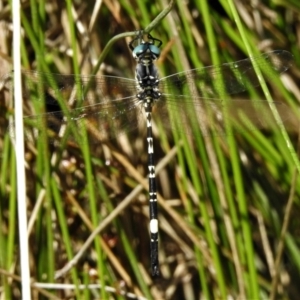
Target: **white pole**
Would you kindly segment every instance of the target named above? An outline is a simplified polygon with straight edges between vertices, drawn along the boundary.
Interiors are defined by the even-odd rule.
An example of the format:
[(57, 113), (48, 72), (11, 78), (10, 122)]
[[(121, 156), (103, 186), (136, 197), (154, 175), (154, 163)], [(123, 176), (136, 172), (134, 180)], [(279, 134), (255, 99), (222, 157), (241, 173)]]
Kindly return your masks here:
[(20, 20), (21, 20), (20, 13), (20, 5), (19, 0), (13, 0), (12, 5), (13, 27), (13, 46), (14, 88), (15, 127), (16, 149), (17, 184), (18, 209), (19, 231), (20, 259), (22, 287), (22, 299), (26, 300), (31, 298), (30, 280), (29, 261), (28, 241), (27, 234), (26, 193), (25, 161), (24, 154), (23, 115), (21, 75), (21, 49), (20, 44), (21, 36), (20, 31), (21, 27)]

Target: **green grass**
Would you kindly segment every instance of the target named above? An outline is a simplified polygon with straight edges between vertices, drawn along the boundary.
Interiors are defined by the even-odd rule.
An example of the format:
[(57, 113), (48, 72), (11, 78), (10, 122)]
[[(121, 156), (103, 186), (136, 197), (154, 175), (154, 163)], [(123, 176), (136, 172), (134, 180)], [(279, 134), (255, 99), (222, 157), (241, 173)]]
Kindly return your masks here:
[[(156, 279), (151, 278), (149, 255), (147, 175), (147, 148), (145, 134), (142, 130), (94, 145), (89, 144), (89, 128), (66, 128), (73, 144), (64, 140), (59, 144), (49, 145), (49, 135), (41, 135), (40, 139), (26, 141), (27, 213), (32, 226), (29, 234), (30, 272), (32, 283), (32, 299), (124, 299), (123, 290), (148, 299), (227, 299), (231, 296), (235, 299), (297, 299), (299, 292), (300, 257), (299, 230), (299, 194), (298, 128), (295, 124), (285, 123), (281, 126), (275, 106), (268, 112), (275, 117), (274, 125), (260, 130), (245, 130), (246, 125), (228, 121), (223, 135), (202, 134), (200, 126), (193, 126), (191, 135), (186, 135), (184, 130), (170, 132), (163, 122), (158, 121), (154, 144), (158, 164), (157, 171), (160, 231), (160, 261), (161, 276)], [(278, 49), (287, 50), (294, 55), (294, 66), (286, 72), (283, 83), (277, 78), (260, 82), (261, 86), (233, 98), (282, 102), (286, 106), (278, 111), (284, 120), (298, 120), (298, 89), (286, 87), (299, 82), (299, 44), (295, 29), (299, 17), (300, 7), (296, 1), (265, 1), (255, 9), (241, 2), (238, 8), (229, 0), (211, 4), (205, 1), (176, 2), (172, 11), (156, 25), (151, 34), (163, 42), (161, 59), (157, 62), (161, 77), (185, 70), (240, 60), (249, 56)], [(94, 8), (94, 1), (87, 1), (82, 4), (32, 1), (22, 9), (22, 68), (50, 73), (90, 75), (94, 73), (133, 78), (135, 63), (127, 46), (135, 30), (146, 28), (167, 5), (164, 1), (124, 1), (102, 3), (92, 31), (88, 31)], [(8, 120), (12, 113), (7, 92), (0, 90), (0, 206), (1, 212), (0, 251), (1, 291), (3, 299), (19, 299), (20, 285), (19, 249), (14, 148), (7, 131)], [(46, 80), (34, 85), (30, 98), (23, 101), (25, 115), (42, 113), (46, 111), (41, 91)], [(84, 284), (101, 284), (99, 289), (57, 289), (44, 286), (37, 287), (37, 283)], [(11, 30), (5, 30), (1, 36), (0, 45), (7, 45), (5, 54), (11, 58)], [(74, 265), (59, 277), (55, 276), (75, 255), (79, 256)], [(7, 13), (2, 21), (4, 28), (10, 28), (11, 14)], [(81, 248), (94, 231), (94, 236), (86, 250)], [(0, 71), (0, 78), (12, 69), (9, 65)], [(57, 97), (69, 96), (71, 91), (62, 90)], [(78, 85), (78, 100), (86, 92)], [(127, 32), (122, 38), (110, 41), (113, 37)]]

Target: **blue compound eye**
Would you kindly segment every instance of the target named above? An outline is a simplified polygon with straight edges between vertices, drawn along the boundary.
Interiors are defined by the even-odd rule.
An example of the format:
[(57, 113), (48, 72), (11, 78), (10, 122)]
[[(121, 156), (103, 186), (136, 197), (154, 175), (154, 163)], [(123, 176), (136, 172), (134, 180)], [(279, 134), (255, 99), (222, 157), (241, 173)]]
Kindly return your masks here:
[(146, 43), (145, 44), (141, 44), (135, 47), (132, 52), (134, 57), (138, 57), (144, 53), (149, 49), (152, 55), (154, 55), (157, 59), (160, 55), (160, 49), (156, 46), (152, 44)]
[(161, 56), (160, 55), (160, 50), (157, 46), (153, 45), (149, 45), (150, 52), (153, 54), (157, 57)]
[(147, 50), (148, 46), (147, 44), (141, 44), (137, 46), (133, 49), (132, 53), (133, 51), (133, 55), (138, 57), (139, 55), (143, 53)]

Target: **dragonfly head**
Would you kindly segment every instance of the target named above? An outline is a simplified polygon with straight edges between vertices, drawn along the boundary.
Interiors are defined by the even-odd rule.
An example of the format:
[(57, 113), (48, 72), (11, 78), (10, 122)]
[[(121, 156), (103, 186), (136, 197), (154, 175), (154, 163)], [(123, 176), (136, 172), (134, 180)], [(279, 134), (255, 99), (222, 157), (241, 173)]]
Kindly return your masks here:
[[(132, 51), (133, 56), (137, 61), (146, 57), (151, 58), (151, 60), (155, 60), (159, 58), (160, 54), (160, 47), (163, 43), (159, 40), (154, 38), (149, 34), (148, 35), (148, 40), (146, 41), (141, 38), (141, 35), (138, 36), (130, 42), (129, 46)], [(133, 46), (133, 45), (137, 40), (138, 44), (139, 45)]]

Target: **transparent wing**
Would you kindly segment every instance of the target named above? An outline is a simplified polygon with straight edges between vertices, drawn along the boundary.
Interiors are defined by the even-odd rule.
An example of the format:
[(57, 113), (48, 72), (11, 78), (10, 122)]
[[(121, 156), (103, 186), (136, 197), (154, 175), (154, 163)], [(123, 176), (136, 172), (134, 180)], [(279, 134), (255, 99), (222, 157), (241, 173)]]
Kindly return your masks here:
[[(168, 97), (162, 97), (155, 107), (153, 113), (153, 118), (156, 123), (161, 123), (167, 132), (172, 129), (185, 134), (192, 135), (199, 131), (200, 127), (202, 135), (224, 135), (229, 133), (226, 130), (226, 125), (234, 126), (235, 130), (239, 132), (250, 131), (262, 129), (271, 130), (276, 128), (276, 123), (267, 101), (263, 100), (255, 100), (255, 101), (240, 99), (228, 100), (201, 98), (195, 98), (191, 101), (187, 96), (182, 96), (168, 95)], [(290, 108), (282, 102), (273, 102), (276, 108), (279, 113), (284, 124), (289, 131), (299, 127), (299, 125), (296, 117)]]
[[(24, 121), (26, 128), (26, 135), (28, 139), (37, 137), (43, 132), (47, 132), (50, 142), (54, 141), (62, 128), (64, 132), (69, 132), (68, 139), (81, 143), (83, 140), (81, 135), (83, 126), (86, 127), (91, 135), (91, 141), (96, 142), (115, 138), (120, 134), (129, 132), (135, 129), (144, 121), (142, 107), (139, 103), (136, 97), (136, 85), (135, 80), (110, 76), (82, 76), (70, 75), (50, 74), (35, 72), (23, 72), (23, 102), (27, 106), (37, 102), (45, 101), (47, 113), (35, 115), (28, 115), (24, 117)], [(11, 124), (9, 129), (12, 133), (14, 124)], [(11, 83), (9, 80), (6, 86), (10, 87)], [(32, 111), (32, 107), (27, 110)]]
[[(161, 99), (156, 102), (153, 108), (153, 117), (159, 119), (167, 129), (172, 128), (189, 133), (194, 126), (200, 126), (204, 134), (216, 133), (223, 134), (226, 122), (230, 120), (238, 125), (247, 124), (241, 127), (248, 129), (265, 128), (274, 122), (266, 101), (255, 101), (230, 99), (229, 95), (239, 93), (260, 85), (259, 84), (252, 62), (258, 65), (270, 80), (286, 70), (292, 65), (293, 55), (286, 51), (280, 50), (263, 54), (252, 59), (247, 59), (218, 66), (211, 66), (179, 73), (163, 78), (159, 82), (159, 88), (162, 94)], [(136, 97), (136, 82), (132, 79), (108, 76), (84, 76), (51, 74), (35, 72), (23, 72), (23, 99), (29, 111), (34, 111), (29, 106), (40, 101), (45, 101), (47, 113), (37, 115), (29, 115), (24, 118), (27, 137), (34, 137), (39, 133), (47, 131), (51, 141), (55, 139), (63, 127), (69, 139), (79, 142), (83, 141), (81, 134), (84, 125), (91, 134), (91, 141), (96, 142), (116, 138), (119, 134), (128, 133), (144, 125), (143, 107)], [(283, 103), (274, 103), (281, 112), (284, 120), (288, 119), (287, 108)], [(10, 87), (10, 81), (6, 79), (6, 86)], [(8, 129), (12, 132), (13, 125)]]
[[(253, 61), (260, 67), (266, 77), (271, 80), (286, 70), (292, 65), (293, 57), (288, 51), (278, 50), (255, 57), (251, 60), (250, 58), (230, 63), (223, 64), (219, 66), (211, 66), (203, 68), (190, 70), (165, 77), (160, 80), (160, 90), (162, 93), (162, 99), (156, 104), (155, 115), (166, 128), (171, 127), (177, 130), (192, 133), (191, 129), (200, 126), (203, 134), (225, 134), (225, 126), (226, 122), (231, 122), (238, 126), (240, 130), (252, 130), (272, 127), (275, 123), (267, 101), (257, 101), (234, 99), (232, 95), (246, 91), (260, 84), (253, 66)], [(280, 102), (274, 102), (283, 120), (287, 122), (288, 126), (292, 126), (291, 112), (286, 105)]]
[(253, 66), (253, 62), (260, 67), (260, 68), (268, 78), (276, 77), (280, 73), (284, 72), (290, 68), (293, 62), (293, 55), (287, 51), (281, 50), (277, 50), (272, 52), (266, 53), (259, 56), (238, 61), (224, 64), (217, 66), (210, 66), (178, 73), (165, 77), (160, 80), (160, 88), (161, 92), (166, 94), (183, 95), (187, 94), (191, 96), (200, 97), (216, 98), (217, 100), (221, 96), (235, 94), (248, 90), (249, 88), (259, 86), (259, 81)]

